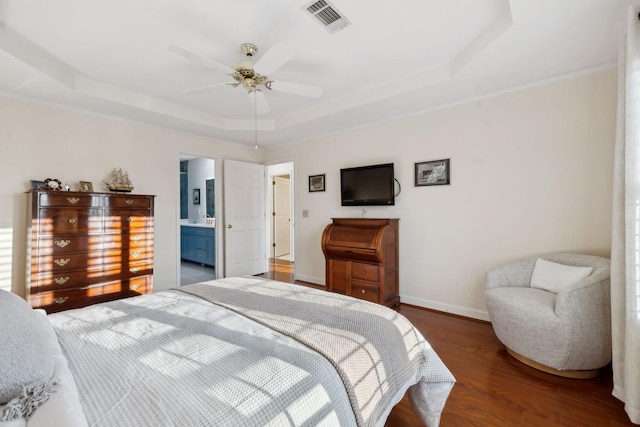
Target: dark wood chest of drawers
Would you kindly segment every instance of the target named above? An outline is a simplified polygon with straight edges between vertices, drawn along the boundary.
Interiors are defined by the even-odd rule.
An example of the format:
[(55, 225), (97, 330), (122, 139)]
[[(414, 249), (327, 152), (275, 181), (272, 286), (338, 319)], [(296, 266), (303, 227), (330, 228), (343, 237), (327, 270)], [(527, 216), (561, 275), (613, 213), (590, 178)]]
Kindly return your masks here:
[(371, 219), (336, 218), (325, 229), (322, 236), (322, 249), (326, 259), (326, 284), (329, 291), (340, 293), (392, 307), (399, 305), (398, 230), (398, 219)]
[(97, 303), (151, 292), (153, 287), (154, 239), (154, 196), (121, 194), (41, 191), (32, 191), (28, 193), (29, 206), (27, 294), (29, 303), (35, 308), (42, 308), (50, 313)]

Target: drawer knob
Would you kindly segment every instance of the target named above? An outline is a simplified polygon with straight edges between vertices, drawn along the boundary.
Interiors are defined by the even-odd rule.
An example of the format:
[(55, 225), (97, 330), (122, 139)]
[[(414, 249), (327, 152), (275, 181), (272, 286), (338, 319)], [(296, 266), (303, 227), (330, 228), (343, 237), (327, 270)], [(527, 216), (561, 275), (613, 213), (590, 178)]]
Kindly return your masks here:
[(134, 201), (133, 199), (126, 199), (125, 202), (127, 205), (131, 205)]
[(363, 275), (366, 274), (366, 270), (362, 270), (362, 273)]
[(59, 298), (55, 298), (54, 301), (56, 304), (60, 305), (66, 302), (69, 298), (70, 297), (57, 297)]
[(54, 263), (61, 267), (64, 266), (70, 262), (70, 259), (66, 258), (68, 259), (58, 259), (54, 260)]
[(134, 284), (131, 284), (129, 287), (130, 290), (135, 291), (140, 287), (140, 284), (138, 283)]
[(130, 224), (133, 220), (133, 217), (128, 217), (127, 220)]
[(63, 248), (69, 245), (71, 241), (69, 240), (57, 240), (53, 242), (55, 245), (61, 248)]
[(363, 289), (362, 291), (361, 289), (361, 293), (364, 294), (367, 292)]
[(136, 273), (142, 269), (138, 267), (133, 267), (135, 268), (131, 268), (130, 271), (130, 272), (135, 273)]
[(75, 224), (77, 222), (77, 218), (69, 218), (68, 222), (71, 224)]
[(143, 238), (140, 236), (135, 236), (131, 238), (131, 241), (136, 242), (140, 241)]
[(131, 255), (133, 258), (138, 258), (136, 257), (140, 256), (140, 252), (136, 251), (134, 252), (132, 252)]
[(68, 197), (67, 200), (72, 204), (76, 204), (79, 200), (80, 202), (80, 199), (76, 197)]
[(62, 285), (67, 282), (70, 278), (68, 277), (58, 277), (52, 280), (58, 285)]

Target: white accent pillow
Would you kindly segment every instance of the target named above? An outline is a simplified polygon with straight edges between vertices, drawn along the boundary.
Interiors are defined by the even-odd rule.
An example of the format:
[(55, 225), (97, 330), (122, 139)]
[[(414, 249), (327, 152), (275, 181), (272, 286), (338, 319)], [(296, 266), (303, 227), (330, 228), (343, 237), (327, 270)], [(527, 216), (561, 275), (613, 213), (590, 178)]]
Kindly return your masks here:
[(594, 268), (590, 267), (579, 267), (560, 264), (548, 261), (538, 258), (534, 267), (530, 283), (530, 287), (546, 290), (550, 292), (556, 293), (568, 288), (582, 279), (589, 276)]

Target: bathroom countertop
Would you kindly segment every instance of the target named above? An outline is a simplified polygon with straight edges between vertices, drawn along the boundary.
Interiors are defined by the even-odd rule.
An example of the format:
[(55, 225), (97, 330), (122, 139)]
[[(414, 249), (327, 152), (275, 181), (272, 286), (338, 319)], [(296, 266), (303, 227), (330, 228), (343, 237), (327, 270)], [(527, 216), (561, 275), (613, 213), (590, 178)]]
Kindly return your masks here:
[(194, 227), (207, 228), (215, 228), (215, 225), (213, 224), (199, 223), (182, 223), (179, 225), (184, 226)]

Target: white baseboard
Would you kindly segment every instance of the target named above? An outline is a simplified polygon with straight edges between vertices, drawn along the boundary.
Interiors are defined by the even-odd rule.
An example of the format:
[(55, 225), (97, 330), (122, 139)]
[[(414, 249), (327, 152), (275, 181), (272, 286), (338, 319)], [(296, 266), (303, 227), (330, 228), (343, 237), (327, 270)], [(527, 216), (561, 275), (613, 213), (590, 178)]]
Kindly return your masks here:
[(485, 321), (490, 321), (488, 312), (459, 306), (451, 305), (424, 299), (401, 295), (400, 297), (401, 303), (409, 304), (421, 307), (462, 316)]
[(310, 276), (300, 275), (294, 273), (294, 280), (298, 280), (311, 283), (314, 284), (324, 286), (326, 287), (325, 280), (324, 278), (319, 278)]
[[(429, 300), (407, 296), (400, 295), (401, 303), (409, 304), (420, 307), (457, 315), (485, 321), (490, 321), (488, 312), (459, 306), (451, 305)], [(324, 278), (320, 278), (302, 275), (295, 275), (295, 280), (298, 280), (315, 284), (317, 285), (326, 286)]]

